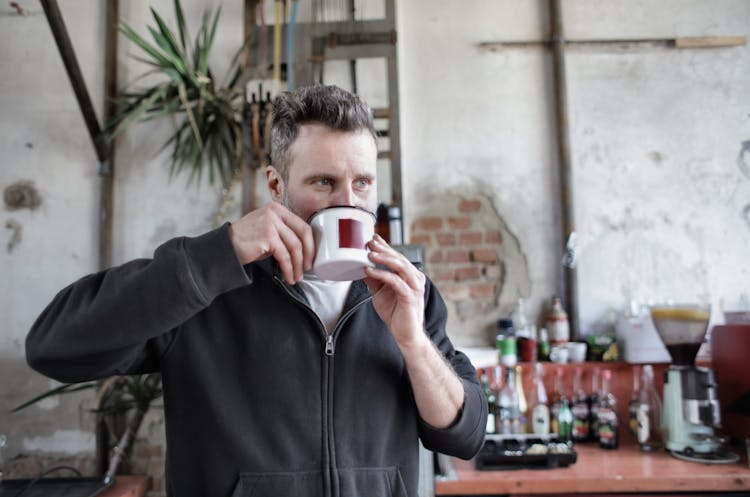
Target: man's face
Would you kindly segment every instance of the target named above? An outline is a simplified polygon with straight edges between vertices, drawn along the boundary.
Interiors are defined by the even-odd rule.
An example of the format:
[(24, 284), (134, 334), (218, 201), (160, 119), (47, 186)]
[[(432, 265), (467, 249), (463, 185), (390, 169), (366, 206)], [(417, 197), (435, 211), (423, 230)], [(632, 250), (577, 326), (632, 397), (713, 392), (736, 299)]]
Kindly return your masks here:
[(308, 124), (301, 126), (297, 137), (290, 147), (290, 162), (288, 172), (288, 180), (285, 184), (273, 169), (267, 174), (268, 182), (274, 200), (281, 202), (294, 213), (306, 221), (315, 211), (332, 206), (354, 206), (363, 208), (374, 213), (377, 205), (376, 171), (377, 149), (373, 138), (367, 130), (349, 132), (333, 130), (321, 124)]

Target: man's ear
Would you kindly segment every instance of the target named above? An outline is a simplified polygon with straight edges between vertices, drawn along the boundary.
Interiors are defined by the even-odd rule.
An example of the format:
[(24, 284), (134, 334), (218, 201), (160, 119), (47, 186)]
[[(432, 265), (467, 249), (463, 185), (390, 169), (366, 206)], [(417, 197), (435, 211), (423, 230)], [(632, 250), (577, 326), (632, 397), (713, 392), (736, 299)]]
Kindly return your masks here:
[(266, 173), (267, 185), (272, 199), (278, 202), (282, 202), (283, 196), (283, 190), (285, 187), (282, 176), (274, 166), (270, 165), (266, 169)]

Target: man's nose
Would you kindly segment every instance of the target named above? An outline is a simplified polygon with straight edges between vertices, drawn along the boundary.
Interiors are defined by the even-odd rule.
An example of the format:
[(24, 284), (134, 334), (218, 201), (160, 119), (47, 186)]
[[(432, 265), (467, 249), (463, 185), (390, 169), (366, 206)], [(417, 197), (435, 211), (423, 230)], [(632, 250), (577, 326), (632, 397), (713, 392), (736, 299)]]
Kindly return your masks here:
[(336, 202), (338, 205), (351, 206), (357, 206), (357, 198), (351, 185), (346, 185), (341, 188), (336, 198)]

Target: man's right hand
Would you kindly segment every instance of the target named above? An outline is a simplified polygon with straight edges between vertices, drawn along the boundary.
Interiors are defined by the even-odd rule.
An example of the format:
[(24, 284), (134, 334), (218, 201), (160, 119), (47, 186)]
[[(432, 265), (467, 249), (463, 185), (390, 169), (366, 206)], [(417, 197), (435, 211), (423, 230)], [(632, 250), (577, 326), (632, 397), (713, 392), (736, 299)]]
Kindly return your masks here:
[(271, 256), (278, 261), (286, 283), (294, 284), (302, 279), (304, 271), (311, 269), (314, 257), (314, 241), (311, 227), (301, 218), (276, 201), (271, 201), (265, 205), (247, 214), (230, 226), (230, 236), (240, 262), (244, 265)]

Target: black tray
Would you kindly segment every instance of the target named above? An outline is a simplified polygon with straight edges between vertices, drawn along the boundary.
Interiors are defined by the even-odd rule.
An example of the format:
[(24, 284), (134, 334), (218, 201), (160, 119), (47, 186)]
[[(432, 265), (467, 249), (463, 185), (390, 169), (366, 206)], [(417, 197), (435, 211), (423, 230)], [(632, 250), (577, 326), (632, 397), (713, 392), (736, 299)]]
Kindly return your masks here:
[(29, 486), (33, 479), (3, 479), (0, 483), (0, 497), (14, 497), (26, 487), (29, 487), (19, 495), (22, 497), (94, 497), (104, 491), (111, 484), (105, 484), (102, 478), (77, 478), (44, 478), (40, 479)]
[[(573, 448), (563, 444), (559, 444), (553, 439), (549, 437), (544, 438), (525, 436), (499, 436), (488, 435), (480, 451), (475, 458), (475, 466), (477, 470), (502, 470), (525, 469), (549, 469), (568, 466), (577, 462), (577, 453)], [(543, 454), (533, 453), (528, 453), (529, 447), (541, 445), (547, 447), (548, 452)]]

